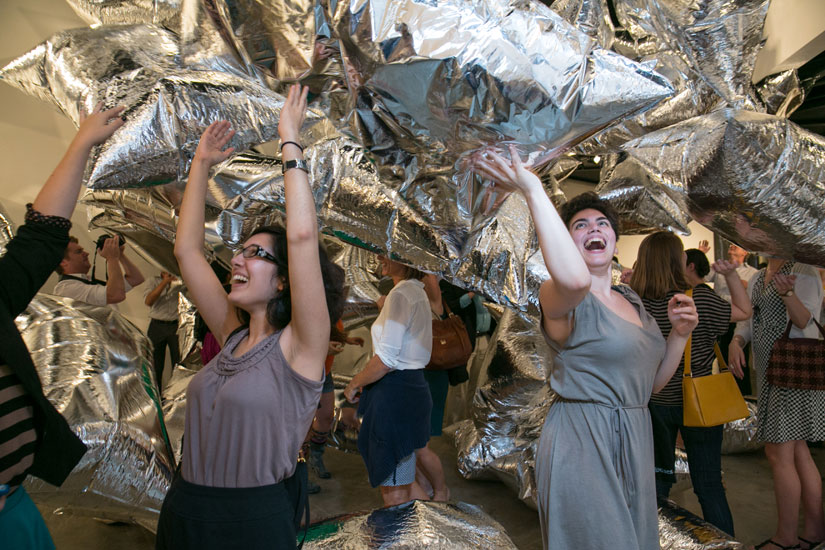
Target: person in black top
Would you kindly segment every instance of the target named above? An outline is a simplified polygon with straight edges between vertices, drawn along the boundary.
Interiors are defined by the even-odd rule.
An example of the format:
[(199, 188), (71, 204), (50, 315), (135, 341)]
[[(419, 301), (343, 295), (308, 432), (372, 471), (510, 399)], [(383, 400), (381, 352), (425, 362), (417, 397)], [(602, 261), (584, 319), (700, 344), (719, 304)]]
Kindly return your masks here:
[[(692, 333), (691, 350), (691, 372), (699, 377), (711, 373), (716, 339), (726, 331), (729, 323), (750, 318), (751, 308), (744, 287), (736, 272), (737, 263), (722, 261), (714, 263), (715, 272), (726, 277), (731, 290), (732, 302), (728, 304), (696, 275), (696, 264), (702, 262), (694, 257), (690, 273), (686, 272), (688, 259), (680, 239), (672, 233), (661, 231), (647, 236), (640, 246), (637, 262), (631, 278), (630, 287), (639, 294), (646, 310), (654, 317), (663, 335), (667, 338), (672, 328), (667, 316), (667, 302), (677, 293), (693, 288), (693, 298), (700, 320)], [(721, 451), (723, 425), (707, 428), (683, 426), (682, 382), (684, 363), (683, 357), (674, 375), (662, 389), (652, 395), (649, 403), (654, 437), (654, 457), (657, 495), (666, 499), (674, 481), (675, 448), (677, 432), (681, 433), (688, 459), (692, 484), (701, 506), (705, 520), (733, 536), (734, 527), (721, 476)]]
[(86, 447), (43, 394), (42, 386), (27, 348), (15, 325), (15, 317), (22, 312), (61, 260), (69, 240), (70, 217), (76, 204), (84, 170), (92, 147), (105, 141), (124, 123), (120, 117), (123, 108), (104, 110), (100, 103), (92, 114), (82, 120), (79, 130), (59, 164), (40, 191), (33, 204), (27, 205), (26, 222), (7, 246), (7, 252), (0, 260), (0, 397), (0, 530), (5, 550), (55, 548), (41, 516), (21, 484), (26, 475), (31, 475), (60, 486), (86, 451)]

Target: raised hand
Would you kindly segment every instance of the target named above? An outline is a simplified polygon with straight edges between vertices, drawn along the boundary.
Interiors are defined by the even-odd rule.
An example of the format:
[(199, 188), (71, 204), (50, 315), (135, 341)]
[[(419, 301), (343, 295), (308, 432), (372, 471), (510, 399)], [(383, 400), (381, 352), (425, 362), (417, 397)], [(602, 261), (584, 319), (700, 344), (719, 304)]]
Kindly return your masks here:
[(299, 141), (300, 131), (306, 115), (308, 87), (302, 87), (298, 84), (293, 84), (290, 88), (287, 97), (281, 110), (278, 127), (278, 132), (282, 142), (289, 141)]
[(693, 299), (684, 294), (677, 293), (668, 301), (668, 318), (672, 326), (672, 331), (683, 337), (688, 337), (692, 331), (698, 324), (698, 315)]
[(701, 240), (699, 243), (697, 248), (703, 253), (706, 254), (710, 251), (710, 246), (708, 241), (706, 240)]
[(497, 151), (491, 150), (476, 154), (472, 159), (473, 171), (491, 180), (499, 187), (506, 191), (526, 194), (543, 188), (539, 178), (524, 165), (514, 145), (509, 145), (510, 157), (509, 161), (500, 155)]
[(120, 259), (121, 251), (119, 244), (119, 237), (111, 237), (104, 240), (104, 244), (100, 251), (100, 255), (108, 261), (116, 261)]
[(225, 150), (224, 149), (235, 133), (228, 121), (215, 121), (203, 132), (195, 154), (194, 162), (203, 162), (208, 168), (227, 159), (234, 152), (234, 148), (230, 147)]
[(99, 102), (91, 114), (86, 115), (84, 111), (80, 110), (80, 125), (75, 140), (80, 144), (87, 147), (91, 147), (104, 142), (119, 128), (124, 125), (124, 121), (120, 115), (125, 110), (124, 106), (117, 107), (110, 109), (102, 110), (103, 102)]
[(793, 289), (795, 284), (796, 279), (796, 275), (774, 274), (773, 281), (775, 286), (778, 294), (782, 295)]
[(737, 262), (733, 262), (726, 260), (718, 260), (711, 265), (712, 269), (717, 273), (724, 276), (736, 272), (736, 269), (741, 265)]

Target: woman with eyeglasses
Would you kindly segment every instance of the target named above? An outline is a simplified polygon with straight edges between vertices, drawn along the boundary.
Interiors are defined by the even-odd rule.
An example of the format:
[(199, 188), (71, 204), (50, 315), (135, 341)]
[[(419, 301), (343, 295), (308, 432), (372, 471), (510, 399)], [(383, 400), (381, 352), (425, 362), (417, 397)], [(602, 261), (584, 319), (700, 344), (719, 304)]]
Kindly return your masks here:
[(301, 511), (300, 484), (294, 477), (300, 447), (315, 414), (321, 392), (332, 319), (341, 317), (343, 305), (343, 271), (329, 261), (319, 243), (315, 208), (298, 135), (305, 116), (307, 88), (291, 87), (281, 112), (278, 131), (281, 138), (286, 206), (286, 229), (265, 226), (249, 236), (232, 262), (231, 292), (227, 295), (203, 254), (205, 198), (210, 167), (228, 158), (234, 149), (224, 149), (234, 133), (226, 121), (215, 122), (204, 131), (192, 163), (181, 207), (175, 249), (182, 276), (202, 317), (223, 350), (192, 379), (187, 391), (187, 407), (181, 469), (164, 501), (159, 521), (156, 548), (184, 549), (257, 548), (296, 548), (295, 518)]

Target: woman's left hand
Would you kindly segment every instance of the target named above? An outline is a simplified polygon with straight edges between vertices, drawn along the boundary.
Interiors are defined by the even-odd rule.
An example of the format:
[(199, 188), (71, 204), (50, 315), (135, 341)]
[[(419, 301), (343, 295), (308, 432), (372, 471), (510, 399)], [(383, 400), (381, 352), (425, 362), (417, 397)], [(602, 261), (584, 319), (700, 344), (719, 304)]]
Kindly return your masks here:
[(735, 273), (737, 268), (741, 265), (737, 262), (733, 262), (725, 260), (718, 260), (711, 265), (711, 268), (717, 273), (723, 276), (725, 276), (731, 273)]
[(278, 132), (282, 143), (286, 141), (299, 141), (300, 131), (306, 115), (308, 87), (302, 87), (298, 84), (293, 84), (290, 88), (286, 99), (280, 113), (278, 128)]
[(693, 299), (684, 294), (677, 293), (668, 301), (668, 318), (672, 326), (672, 332), (685, 338), (689, 336), (698, 323), (698, 314)]
[(781, 295), (785, 294), (793, 289), (795, 284), (796, 279), (796, 275), (774, 274), (773, 281), (775, 286), (778, 294)]
[(360, 386), (353, 385), (351, 381), (347, 386), (344, 391), (344, 395), (348, 402), (353, 403), (357, 403), (361, 396), (355, 395), (360, 393), (362, 389)]

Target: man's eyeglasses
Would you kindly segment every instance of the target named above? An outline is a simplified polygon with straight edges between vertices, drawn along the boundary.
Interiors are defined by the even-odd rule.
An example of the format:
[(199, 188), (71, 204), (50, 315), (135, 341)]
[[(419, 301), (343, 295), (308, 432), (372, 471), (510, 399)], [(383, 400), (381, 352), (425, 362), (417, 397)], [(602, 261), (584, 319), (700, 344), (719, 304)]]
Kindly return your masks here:
[(236, 255), (241, 254), (245, 258), (261, 257), (274, 263), (277, 261), (275, 257), (260, 246), (256, 244), (250, 244), (239, 251)]

